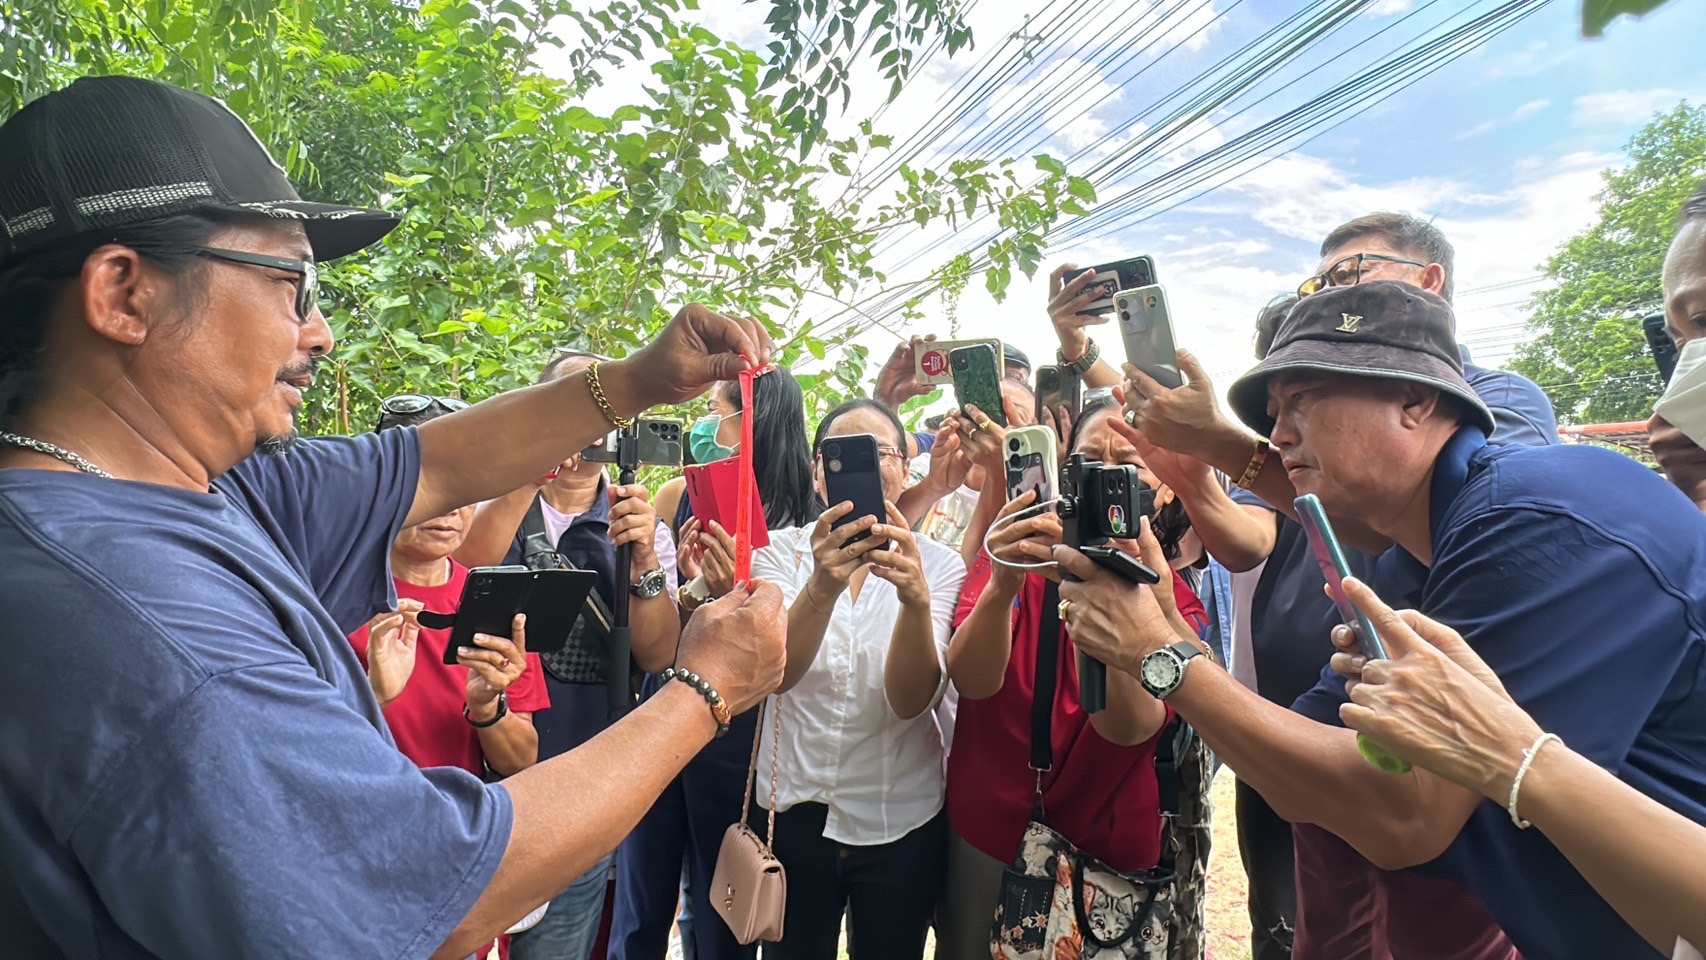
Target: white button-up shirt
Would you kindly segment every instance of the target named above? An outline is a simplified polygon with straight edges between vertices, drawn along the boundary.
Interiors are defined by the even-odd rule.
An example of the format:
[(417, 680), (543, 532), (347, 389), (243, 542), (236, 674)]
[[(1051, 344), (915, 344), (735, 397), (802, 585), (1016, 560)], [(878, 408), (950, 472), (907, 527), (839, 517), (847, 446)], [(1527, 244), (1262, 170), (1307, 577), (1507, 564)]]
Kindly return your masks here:
[[(884, 687), (884, 665), (901, 606), (895, 586), (880, 578), (868, 575), (856, 601), (846, 591), (837, 599), (815, 658), (796, 686), (781, 696), (781, 735), (775, 798), (779, 812), (806, 801), (828, 806), (824, 836), (843, 844), (867, 846), (892, 842), (923, 825), (942, 809), (944, 798), (944, 743), (933, 709), (904, 721), (891, 710)], [(932, 629), (943, 676), (953, 614), (966, 572), (959, 553), (925, 538), (918, 538), (922, 570), (930, 593)], [(770, 531), (770, 545), (753, 552), (753, 577), (776, 583), (790, 607), (814, 571), (809, 527)], [(763, 720), (757, 798), (766, 807), (771, 788), (769, 758), (774, 730), (768, 711)]]

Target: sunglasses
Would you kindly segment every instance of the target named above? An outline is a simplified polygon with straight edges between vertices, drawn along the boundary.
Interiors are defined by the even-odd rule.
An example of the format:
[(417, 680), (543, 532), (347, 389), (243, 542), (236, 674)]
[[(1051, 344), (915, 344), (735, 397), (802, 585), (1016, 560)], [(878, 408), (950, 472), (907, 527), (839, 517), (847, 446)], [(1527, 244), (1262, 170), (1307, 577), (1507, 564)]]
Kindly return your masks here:
[(317, 307), (318, 287), (317, 265), (311, 261), (276, 257), (248, 252), (218, 248), (200, 247), (190, 251), (196, 255), (238, 264), (275, 269), (297, 274), (295, 309), (300, 320), (306, 321)]
[(1412, 259), (1376, 254), (1359, 253), (1340, 260), (1328, 267), (1326, 271), (1311, 277), (1302, 282), (1297, 289), (1298, 297), (1307, 297), (1329, 287), (1357, 285), (1370, 262), (1387, 262), (1423, 267), (1428, 265)]
[(459, 398), (434, 396), (415, 394), (402, 394), (386, 398), (381, 403), (381, 412), (386, 415), (395, 416), (411, 416), (425, 411), (435, 405), (449, 412), (455, 412), (466, 408), (471, 404)]

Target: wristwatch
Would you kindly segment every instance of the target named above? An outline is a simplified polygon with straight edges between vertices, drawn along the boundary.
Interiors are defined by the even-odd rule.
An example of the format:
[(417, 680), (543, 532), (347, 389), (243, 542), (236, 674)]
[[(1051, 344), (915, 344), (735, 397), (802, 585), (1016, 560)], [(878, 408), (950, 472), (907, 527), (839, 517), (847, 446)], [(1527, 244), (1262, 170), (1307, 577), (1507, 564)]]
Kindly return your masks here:
[(662, 568), (653, 568), (642, 575), (629, 586), (630, 592), (636, 597), (642, 599), (650, 599), (660, 596), (664, 591), (666, 584), (666, 574)]
[(1057, 350), (1057, 359), (1060, 364), (1069, 367), (1080, 377), (1084, 376), (1095, 364), (1102, 354), (1100, 348), (1093, 339), (1087, 338), (1085, 352), (1075, 360), (1068, 360), (1062, 351)]
[(485, 722), (475, 721), (472, 717), (468, 705), (464, 703), (464, 716), (468, 723), (477, 729), (485, 729), (494, 725), (503, 719), (508, 712), (507, 703), (507, 692), (500, 691), (496, 700), (496, 711), (491, 719)]
[(1150, 653), (1141, 661), (1139, 675), (1140, 684), (1154, 697), (1163, 701), (1182, 685), (1188, 661), (1204, 653), (1196, 644), (1186, 641), (1181, 641)]
[(685, 609), (694, 609), (712, 600), (708, 584), (702, 574), (679, 587), (676, 595), (677, 605)]

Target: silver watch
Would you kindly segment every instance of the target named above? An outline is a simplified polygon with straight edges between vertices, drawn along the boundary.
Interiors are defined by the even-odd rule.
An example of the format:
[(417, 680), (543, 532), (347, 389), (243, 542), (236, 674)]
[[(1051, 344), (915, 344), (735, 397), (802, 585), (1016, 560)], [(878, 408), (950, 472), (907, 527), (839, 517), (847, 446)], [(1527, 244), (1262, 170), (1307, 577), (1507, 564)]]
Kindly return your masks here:
[(1141, 661), (1139, 675), (1140, 684), (1157, 699), (1164, 700), (1182, 684), (1189, 661), (1204, 652), (1195, 644), (1184, 640), (1150, 653)]
[(642, 599), (650, 599), (660, 596), (664, 591), (667, 580), (665, 572), (662, 568), (653, 568), (642, 575), (630, 585), (630, 591), (636, 597)]

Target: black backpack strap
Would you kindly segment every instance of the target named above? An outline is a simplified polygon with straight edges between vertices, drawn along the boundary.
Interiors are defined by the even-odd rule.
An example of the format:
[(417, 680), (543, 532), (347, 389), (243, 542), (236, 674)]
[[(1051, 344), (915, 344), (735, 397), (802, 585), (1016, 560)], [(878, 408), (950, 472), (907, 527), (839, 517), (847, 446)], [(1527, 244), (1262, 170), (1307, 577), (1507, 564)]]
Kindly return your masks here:
[(1052, 715), (1058, 684), (1059, 650), (1061, 626), (1058, 610), (1058, 582), (1047, 580), (1043, 595), (1041, 615), (1036, 645), (1035, 686), (1031, 714), (1030, 766), (1036, 774), (1037, 788), (1035, 818), (1042, 821), (1041, 787), (1043, 774), (1051, 770), (1053, 763), (1052, 740)]
[[(1177, 820), (1183, 809), (1184, 780), (1181, 765), (1186, 761), (1196, 735), (1194, 730), (1182, 717), (1175, 715), (1173, 719), (1157, 738), (1154, 765), (1158, 790), (1159, 810), (1164, 820), (1169, 820), (1177, 828)], [(1174, 850), (1170, 849), (1164, 838), (1160, 868), (1173, 871), (1175, 865)]]

